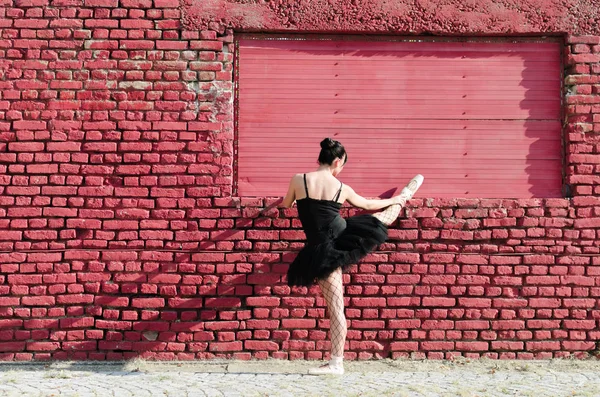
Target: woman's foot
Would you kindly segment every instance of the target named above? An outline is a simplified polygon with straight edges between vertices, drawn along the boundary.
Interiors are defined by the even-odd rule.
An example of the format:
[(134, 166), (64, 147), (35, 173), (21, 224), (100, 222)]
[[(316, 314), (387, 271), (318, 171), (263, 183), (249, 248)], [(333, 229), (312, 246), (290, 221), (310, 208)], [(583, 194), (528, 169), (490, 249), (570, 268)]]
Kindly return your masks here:
[(343, 375), (344, 373), (343, 361), (343, 357), (337, 357), (333, 356), (328, 363), (322, 366), (317, 368), (313, 368), (309, 369), (308, 374), (313, 375)]
[(311, 375), (342, 375), (344, 374), (344, 370), (343, 366), (339, 366), (330, 364), (328, 363), (323, 366), (309, 369), (308, 374)]
[(403, 205), (409, 200), (413, 197), (416, 192), (421, 186), (423, 184), (424, 178), (422, 175), (419, 174), (414, 177), (411, 180), (402, 190), (400, 194), (397, 197), (399, 204)]

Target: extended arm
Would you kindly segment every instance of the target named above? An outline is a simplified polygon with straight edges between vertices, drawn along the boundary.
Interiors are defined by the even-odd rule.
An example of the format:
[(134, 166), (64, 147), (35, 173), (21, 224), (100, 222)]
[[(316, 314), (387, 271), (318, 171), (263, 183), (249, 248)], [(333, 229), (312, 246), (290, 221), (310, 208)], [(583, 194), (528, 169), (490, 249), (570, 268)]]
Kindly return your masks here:
[(346, 200), (351, 204), (356, 207), (371, 211), (385, 208), (395, 204), (400, 204), (399, 196), (389, 199), (367, 199), (363, 197), (358, 194), (349, 186), (345, 185), (344, 188), (346, 192)]

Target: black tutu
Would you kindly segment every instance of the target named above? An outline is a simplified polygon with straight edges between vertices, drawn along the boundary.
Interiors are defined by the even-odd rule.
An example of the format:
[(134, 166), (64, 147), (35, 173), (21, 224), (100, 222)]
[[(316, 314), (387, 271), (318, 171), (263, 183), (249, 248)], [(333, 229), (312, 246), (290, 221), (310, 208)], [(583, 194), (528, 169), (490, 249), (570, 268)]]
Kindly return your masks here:
[[(387, 239), (387, 227), (379, 220), (371, 215), (358, 215), (344, 219), (338, 214), (327, 224), (322, 226), (315, 224), (316, 228), (308, 227), (303, 219), (302, 214), (320, 212), (324, 215), (332, 210), (339, 211), (339, 207), (331, 206), (336, 203), (327, 201), (306, 199), (306, 203), (299, 203), (300, 218), (303, 222), (307, 236), (307, 243), (291, 264), (288, 271), (288, 286), (311, 286), (316, 280), (325, 278), (338, 268), (345, 270), (349, 266), (358, 262)], [(316, 219), (326, 219), (328, 216), (322, 216)]]

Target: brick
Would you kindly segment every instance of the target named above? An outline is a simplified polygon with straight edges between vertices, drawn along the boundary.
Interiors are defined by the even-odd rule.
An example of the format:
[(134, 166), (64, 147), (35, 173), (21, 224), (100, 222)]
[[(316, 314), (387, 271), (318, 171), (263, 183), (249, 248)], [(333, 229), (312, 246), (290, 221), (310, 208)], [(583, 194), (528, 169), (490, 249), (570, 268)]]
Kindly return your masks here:
[(139, 221), (135, 220), (108, 220), (103, 222), (103, 228), (106, 230), (135, 230), (139, 229)]
[(440, 297), (425, 297), (424, 296), (422, 305), (424, 306), (445, 307), (451, 307), (456, 305), (456, 299), (452, 298)]
[(168, 307), (181, 309), (196, 308), (203, 308), (203, 298), (169, 298), (168, 301)]
[(3, 329), (11, 329), (18, 328), (22, 327), (23, 323), (23, 320), (19, 319), (0, 319), (0, 330)]
[(362, 329), (384, 329), (385, 327), (385, 322), (383, 321), (369, 320), (352, 320), (351, 324), (353, 328)]
[(141, 322), (133, 322), (133, 330), (138, 331), (149, 331), (164, 332), (169, 330), (169, 323), (165, 321), (143, 321)]
[(18, 263), (25, 262), (27, 257), (28, 256), (24, 253), (0, 253), (0, 264), (5, 263)]
[(195, 50), (201, 50), (218, 51), (222, 51), (223, 43), (218, 41), (192, 41), (194, 40), (190, 41), (190, 49)]
[(47, 124), (46, 121), (28, 120), (18, 120), (13, 122), (13, 128), (17, 130), (43, 130), (47, 128)]
[(42, 329), (54, 329), (58, 328), (58, 319), (36, 319), (34, 320), (25, 320), (25, 323), (22, 325), (27, 329), (37, 329), (35, 328)]
[(212, 352), (223, 352), (242, 351), (243, 346), (241, 341), (236, 341), (234, 342), (213, 342), (209, 344), (209, 350)]
[(463, 321), (456, 321), (455, 326), (457, 330), (481, 330), (490, 329), (490, 324), (488, 321), (480, 320), (465, 320)]
[[(63, 255), (64, 259), (67, 260), (94, 260), (99, 259), (100, 255), (101, 254), (97, 251), (89, 251), (73, 250), (69, 250), (71, 251), (66, 251)], [(60, 260), (60, 258), (56, 259)]]
[(419, 350), (418, 346), (418, 342), (414, 341), (395, 341), (390, 344), (390, 350), (393, 351), (417, 351)]
[(421, 343), (421, 346), (422, 350), (429, 351), (443, 351), (454, 350), (455, 346), (455, 343), (450, 341), (425, 341)]
[(94, 299), (94, 304), (101, 306), (108, 307), (129, 307), (129, 297), (109, 296), (96, 296)]
[(576, 229), (585, 228), (599, 228), (600, 226), (600, 218), (585, 218), (583, 219), (575, 219), (574, 222), (574, 226)]
[(561, 306), (561, 304), (560, 299), (556, 298), (532, 298), (530, 299), (529, 300), (529, 306), (533, 308), (557, 308)]
[(78, 195), (82, 196), (93, 197), (109, 197), (113, 195), (114, 190), (114, 186), (95, 186), (91, 187), (78, 187)]
[(8, 283), (17, 285), (40, 284), (42, 283), (42, 276), (40, 275), (21, 275), (9, 274), (8, 277)]
[(66, 328), (89, 328), (94, 326), (94, 317), (83, 317), (81, 318), (64, 318), (59, 320), (59, 328), (63, 329)]
[(77, 152), (81, 151), (81, 142), (48, 142), (46, 145), (46, 150), (50, 152)]
[(595, 341), (568, 341), (564, 340), (566, 341), (561, 341), (561, 345), (562, 349), (569, 351), (589, 351), (594, 349), (595, 347)]
[(488, 351), (489, 349), (489, 344), (488, 342), (478, 341), (456, 341), (455, 345), (455, 349), (461, 351)]
[(570, 44), (600, 44), (600, 36), (588, 35), (568, 35), (567, 38), (567, 43)]
[(528, 255), (523, 258), (523, 263), (526, 264), (531, 265), (529, 264), (536, 265), (550, 265), (554, 264), (555, 259), (554, 256), (550, 255)]
[(518, 330), (525, 329), (525, 322), (521, 320), (496, 320), (492, 322), (492, 329), (497, 330)]
[(8, 145), (9, 150), (13, 152), (39, 152), (44, 150), (44, 143), (40, 142), (10, 142)]
[(192, 254), (192, 261), (195, 262), (206, 262), (208, 263), (221, 262), (225, 261), (225, 254), (223, 253), (213, 253), (208, 252), (204, 253), (196, 253)]
[(223, 330), (234, 330), (239, 329), (240, 325), (238, 321), (220, 321), (216, 322), (206, 322), (205, 325), (206, 330), (220, 331)]
[[(280, 321), (278, 320), (255, 320), (251, 319), (246, 321), (247, 328), (250, 329), (270, 329), (274, 330), (280, 328)], [(306, 328), (314, 328), (315, 326), (313, 325), (309, 327)]]
[(380, 298), (352, 298), (351, 301), (351, 305), (355, 307), (385, 307), (387, 306), (386, 299), (382, 297)]
[(547, 351), (560, 350), (560, 341), (529, 341), (525, 343), (525, 349), (529, 351)]
[[(177, 323), (170, 323), (170, 330), (174, 332), (194, 332), (194, 341), (202, 341), (215, 340), (214, 336), (212, 332), (203, 332), (204, 326), (204, 322), (181, 322)], [(195, 332), (199, 330), (201, 332)]]
[(60, 348), (60, 343), (58, 342), (27, 342), (26, 346), (26, 350), (29, 351), (52, 351), (59, 350)]
[(276, 351), (280, 349), (279, 345), (275, 342), (269, 341), (247, 340), (245, 341), (244, 342), (244, 348), (248, 350), (253, 350), (272, 351)]
[(0, 241), (10, 241), (12, 240), (17, 241), (21, 241), (23, 233), (20, 231), (3, 231), (1, 232), (0, 233)]
[(222, 124), (220, 123), (208, 122), (202, 122), (190, 121), (188, 124), (188, 130), (191, 131), (218, 131), (222, 129)]
[(524, 343), (519, 341), (492, 341), (491, 344), (492, 349), (495, 350), (508, 351), (515, 350), (520, 351), (518, 350), (523, 350), (524, 346)]
[(132, 323), (128, 321), (123, 321), (97, 320), (96, 323), (95, 328), (101, 329), (114, 330), (130, 330), (132, 327)]
[(241, 307), (241, 300), (238, 298), (228, 298), (222, 297), (224, 298), (207, 298), (205, 302), (205, 308), (226, 308)]
[(56, 301), (55, 297), (51, 296), (25, 296), (21, 299), (21, 303), (26, 306), (54, 306), (56, 302)]
[(163, 298), (133, 298), (132, 300), (131, 307), (138, 308), (156, 308), (163, 307), (165, 306), (165, 302)]
[(283, 328), (298, 329), (307, 328), (311, 329), (316, 327), (316, 320), (314, 319), (283, 319), (281, 322), (281, 327)]
[(16, 297), (0, 297), (0, 306), (16, 306), (20, 305), (20, 299), (22, 298)]
[(58, 304), (65, 304), (69, 305), (80, 304), (91, 304), (94, 300), (94, 296), (90, 294), (70, 294), (68, 295), (59, 295), (56, 299)]
[(577, 329), (592, 330), (596, 328), (596, 320), (565, 320), (567, 319), (563, 320), (563, 328), (566, 329)]
[(0, 352), (20, 352), (25, 350), (26, 348), (26, 342), (24, 341), (15, 341), (11, 342), (0, 342)]
[(281, 302), (280, 298), (276, 297), (266, 296), (260, 296), (256, 297), (250, 297), (246, 298), (246, 306), (269, 307), (279, 307)]
[(97, 350), (97, 341), (66, 341), (62, 343), (62, 349), (69, 351), (93, 351)]

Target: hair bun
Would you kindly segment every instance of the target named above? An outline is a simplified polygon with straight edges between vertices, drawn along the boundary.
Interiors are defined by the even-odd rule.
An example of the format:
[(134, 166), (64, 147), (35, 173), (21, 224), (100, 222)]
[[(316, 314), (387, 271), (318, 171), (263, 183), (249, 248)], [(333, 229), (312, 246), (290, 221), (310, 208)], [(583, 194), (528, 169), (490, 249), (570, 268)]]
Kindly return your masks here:
[(336, 143), (336, 141), (335, 141), (330, 138), (326, 138), (322, 141), (321, 141), (320, 145), (322, 149), (330, 149), (334, 147), (335, 147)]

